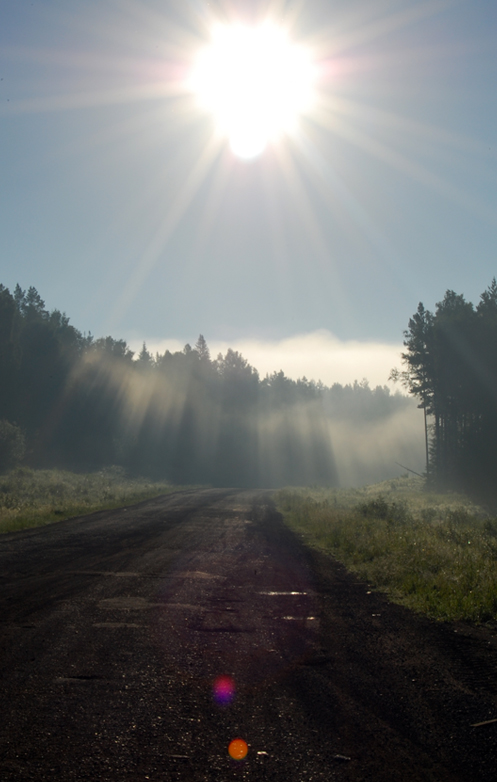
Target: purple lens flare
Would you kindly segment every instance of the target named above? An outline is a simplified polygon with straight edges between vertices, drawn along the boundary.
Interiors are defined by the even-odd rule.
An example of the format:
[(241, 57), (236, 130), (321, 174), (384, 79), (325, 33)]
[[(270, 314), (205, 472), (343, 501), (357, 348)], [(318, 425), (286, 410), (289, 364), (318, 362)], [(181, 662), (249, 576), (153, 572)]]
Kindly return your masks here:
[(221, 675), (215, 679), (213, 686), (213, 693), (214, 699), (218, 705), (225, 706), (229, 705), (233, 700), (235, 696), (235, 683), (232, 677), (225, 675)]

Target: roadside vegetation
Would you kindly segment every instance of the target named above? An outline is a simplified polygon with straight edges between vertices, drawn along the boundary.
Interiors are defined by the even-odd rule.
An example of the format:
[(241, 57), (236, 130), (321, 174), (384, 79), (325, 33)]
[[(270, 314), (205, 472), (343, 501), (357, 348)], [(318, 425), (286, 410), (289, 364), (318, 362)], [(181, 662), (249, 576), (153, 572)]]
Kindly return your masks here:
[(286, 521), (310, 545), (330, 553), (373, 587), (387, 592), (391, 598), (431, 617), (443, 620), (466, 620), (480, 623), (497, 621), (497, 520), (462, 495), (429, 493), (423, 490), (423, 479), (403, 477), (360, 489), (282, 489), (275, 495), (276, 502)]
[(184, 487), (174, 486), (166, 482), (156, 482), (141, 478), (127, 478), (122, 468), (113, 467), (86, 474), (78, 474), (61, 470), (36, 470), (20, 467), (0, 477), (0, 533), (40, 526), (79, 515), (87, 514), (99, 510), (119, 507), (138, 502), (156, 496), (176, 491)]

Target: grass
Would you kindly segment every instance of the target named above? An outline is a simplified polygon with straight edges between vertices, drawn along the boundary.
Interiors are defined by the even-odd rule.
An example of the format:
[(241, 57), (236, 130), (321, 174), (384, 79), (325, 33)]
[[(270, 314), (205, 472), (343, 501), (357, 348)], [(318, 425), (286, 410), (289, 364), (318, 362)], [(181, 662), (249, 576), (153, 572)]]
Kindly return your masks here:
[(424, 493), (422, 479), (404, 477), (360, 489), (282, 489), (275, 497), (278, 506), (288, 524), (296, 531), (302, 534), (307, 542), (332, 554), (371, 585), (388, 593), (391, 598), (431, 617), (443, 620), (463, 620), (477, 622), (495, 622), (497, 618), (497, 519), (489, 518), (482, 509), (461, 495), (441, 495)]
[(141, 478), (126, 478), (124, 471), (117, 467), (108, 468), (95, 473), (79, 474), (61, 470), (34, 470), (22, 467), (0, 477), (0, 533), (40, 526), (79, 515), (87, 514), (99, 510), (120, 507), (184, 488)]

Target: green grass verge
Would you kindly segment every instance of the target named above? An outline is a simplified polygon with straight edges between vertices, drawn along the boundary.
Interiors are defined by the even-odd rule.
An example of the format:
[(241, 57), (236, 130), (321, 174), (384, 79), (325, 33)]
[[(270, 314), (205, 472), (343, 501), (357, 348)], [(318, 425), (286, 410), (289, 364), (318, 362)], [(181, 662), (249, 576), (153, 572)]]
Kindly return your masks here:
[(40, 526), (72, 517), (86, 514), (99, 510), (120, 507), (160, 495), (186, 488), (140, 478), (128, 479), (121, 468), (113, 467), (95, 473), (77, 474), (61, 470), (34, 470), (26, 468), (18, 468), (5, 475), (0, 476), (0, 533)]
[(460, 495), (440, 495), (424, 493), (421, 479), (404, 477), (361, 489), (336, 490), (316, 489), (282, 489), (274, 497), (288, 525), (303, 535), (307, 543), (330, 553), (371, 585), (388, 593), (391, 598), (431, 617), (443, 620), (467, 620), (475, 622), (495, 622), (497, 618), (497, 519), (488, 518), (482, 509)]

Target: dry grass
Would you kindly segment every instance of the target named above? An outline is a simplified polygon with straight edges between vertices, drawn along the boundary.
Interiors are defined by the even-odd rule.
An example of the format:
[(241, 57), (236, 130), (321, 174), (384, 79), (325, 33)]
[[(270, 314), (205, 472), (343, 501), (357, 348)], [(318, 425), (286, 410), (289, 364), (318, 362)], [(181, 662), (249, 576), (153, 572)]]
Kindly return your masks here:
[(276, 497), (278, 506), (290, 526), (303, 535), (309, 544), (328, 551), (372, 585), (387, 592), (392, 598), (432, 617), (445, 620), (497, 621), (497, 520), (488, 518), (483, 510), (461, 495), (425, 494), (420, 480), (405, 477), (357, 490), (281, 490)]
[(142, 478), (128, 479), (122, 469), (114, 467), (94, 473), (86, 474), (77, 474), (61, 470), (33, 470), (26, 468), (18, 468), (5, 475), (0, 476), (0, 533), (38, 526), (103, 509), (118, 507), (177, 490), (181, 488), (167, 483), (157, 483)]

